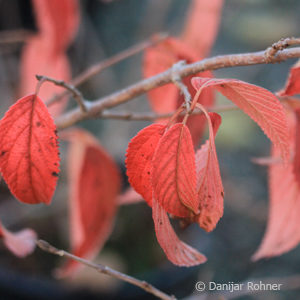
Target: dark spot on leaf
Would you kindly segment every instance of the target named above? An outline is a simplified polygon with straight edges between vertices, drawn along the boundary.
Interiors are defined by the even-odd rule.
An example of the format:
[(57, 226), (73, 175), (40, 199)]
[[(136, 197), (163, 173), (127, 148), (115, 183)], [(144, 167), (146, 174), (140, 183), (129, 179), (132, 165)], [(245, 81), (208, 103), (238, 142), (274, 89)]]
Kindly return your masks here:
[(58, 173), (56, 172), (52, 172), (51, 175), (55, 177), (58, 177)]
[(150, 171), (148, 171), (147, 174), (150, 175)]
[(1, 154), (2, 157), (6, 152), (7, 151), (2, 151)]
[(36, 126), (39, 127), (41, 126), (41, 124), (38, 120), (38, 122), (36, 122)]

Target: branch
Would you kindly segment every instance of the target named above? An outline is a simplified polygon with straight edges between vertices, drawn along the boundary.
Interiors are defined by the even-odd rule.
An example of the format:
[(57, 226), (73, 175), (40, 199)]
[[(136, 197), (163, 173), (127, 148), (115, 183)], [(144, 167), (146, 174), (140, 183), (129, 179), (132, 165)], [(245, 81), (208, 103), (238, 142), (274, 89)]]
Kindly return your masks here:
[(41, 82), (49, 81), (49, 82), (53, 83), (58, 86), (60, 86), (71, 92), (74, 98), (79, 106), (81, 111), (83, 114), (87, 112), (87, 109), (85, 101), (82, 96), (81, 92), (72, 85), (65, 82), (61, 80), (57, 80), (49, 77), (47, 76), (40, 75), (36, 75), (37, 80)]
[(157, 297), (164, 300), (176, 300), (175, 296), (171, 296), (164, 293), (145, 281), (142, 281), (130, 276), (117, 271), (107, 266), (100, 264), (96, 264), (92, 262), (79, 257), (72, 254), (63, 250), (58, 249), (51, 245), (47, 242), (43, 240), (37, 240), (36, 243), (39, 248), (44, 251), (52, 254), (71, 259), (80, 263), (95, 270), (100, 273), (105, 274), (136, 286), (139, 287), (147, 292), (152, 294)]
[[(162, 41), (167, 38), (167, 33), (160, 33), (155, 35), (151, 38), (147, 40), (137, 44), (111, 57), (92, 66), (87, 69), (82, 73), (76, 77), (72, 80), (71, 84), (76, 87), (90, 79), (92, 77), (115, 64), (140, 52), (151, 46), (152, 46)], [(58, 101), (65, 96), (69, 94), (69, 91), (65, 91), (57, 95), (56, 95), (47, 102), (48, 107), (49, 106)]]
[[(97, 117), (105, 109), (117, 106), (130, 100), (152, 89), (172, 82), (172, 79), (174, 75), (174, 70), (171, 68), (166, 71), (155, 76), (140, 81), (126, 88), (92, 102), (89, 102), (87, 113), (83, 114), (79, 108), (76, 108), (60, 116), (56, 123), (59, 129), (67, 128), (80, 121)], [(178, 69), (177, 74), (181, 78), (207, 70), (213, 70), (223, 68), (242, 66), (247, 66), (261, 64), (276, 63), (284, 61), (291, 58), (300, 58), (300, 47), (296, 47), (298, 48), (286, 49), (279, 52), (274, 56), (269, 58), (266, 57), (266, 51), (262, 51), (250, 53), (219, 56), (205, 59), (201, 61), (185, 65)]]
[[(132, 121), (130, 120), (141, 121), (152, 121), (158, 119), (162, 119), (171, 117), (174, 115), (175, 111), (170, 113), (163, 114), (149, 113), (143, 113), (125, 112), (106, 110), (105, 110), (100, 113), (98, 117), (104, 118), (107, 119), (114, 119), (125, 120)], [(234, 105), (221, 105), (213, 107), (208, 108), (206, 109), (210, 112), (220, 112), (218, 113), (237, 110), (240, 110), (237, 106), (233, 104)], [(200, 114), (204, 113), (201, 110), (195, 109), (192, 113), (191, 115)], [(183, 116), (187, 113), (184, 112), (180, 114)]]

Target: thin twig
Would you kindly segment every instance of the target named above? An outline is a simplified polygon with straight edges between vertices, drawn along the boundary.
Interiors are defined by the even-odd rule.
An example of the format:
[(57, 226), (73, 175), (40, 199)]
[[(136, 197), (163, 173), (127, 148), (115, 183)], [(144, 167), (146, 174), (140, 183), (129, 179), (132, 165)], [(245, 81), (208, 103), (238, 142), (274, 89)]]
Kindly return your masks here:
[(186, 85), (182, 82), (181, 78), (178, 73), (178, 69), (179, 69), (186, 64), (185, 61), (179, 61), (172, 66), (172, 81), (179, 89), (183, 95), (184, 97), (186, 109), (189, 113), (190, 110), (191, 98), (191, 96)]
[(295, 45), (299, 45), (300, 43), (300, 38), (282, 38), (277, 42), (275, 43), (265, 51), (265, 55), (267, 60), (269, 61), (273, 61), (272, 60), (278, 52), (283, 50), (290, 46)]
[(109, 267), (101, 264), (97, 264), (79, 257), (72, 254), (66, 251), (58, 249), (47, 242), (43, 240), (39, 240), (35, 242), (39, 248), (44, 251), (49, 253), (63, 257), (66, 257), (73, 260), (85, 265), (86, 266), (96, 270), (100, 273), (105, 274), (123, 281), (139, 287), (147, 292), (152, 294), (161, 299), (168, 300), (176, 300), (175, 296), (171, 296), (164, 293), (156, 288), (152, 285), (145, 281), (142, 281), (128, 275), (124, 274)]
[[(88, 112), (84, 114), (77, 108), (73, 109), (59, 117), (56, 123), (59, 129), (67, 128), (80, 121), (93, 118), (98, 115), (105, 109), (114, 107), (123, 103), (127, 102), (136, 97), (143, 94), (148, 91), (155, 88), (166, 84), (172, 82), (172, 77), (173, 73), (172, 68), (164, 72), (152, 77), (140, 81), (108, 96), (106, 96), (92, 102), (88, 102), (89, 104)], [(265, 57), (265, 51), (242, 54), (228, 55), (214, 57), (183, 66), (178, 70), (178, 74), (181, 78), (207, 70), (213, 70), (223, 68), (242, 66), (247, 66), (261, 64), (276, 63), (284, 61), (291, 58), (300, 58), (300, 47), (282, 50), (269, 60)]]
[[(72, 80), (71, 84), (76, 87), (90, 79), (92, 77), (115, 64), (124, 60), (162, 41), (167, 38), (168, 35), (165, 33), (159, 33), (145, 41), (139, 43), (117, 54), (90, 67), (84, 71), (79, 75)], [(53, 97), (47, 102), (49, 106), (58, 101), (69, 93), (65, 91)]]
[(78, 104), (82, 113), (86, 113), (87, 111), (87, 107), (82, 95), (81, 92), (72, 85), (67, 83), (62, 80), (58, 80), (51, 78), (47, 76), (40, 75), (36, 75), (37, 80), (41, 82), (42, 81), (43, 82), (48, 81), (55, 84), (55, 85), (60, 86), (66, 89), (71, 93)]

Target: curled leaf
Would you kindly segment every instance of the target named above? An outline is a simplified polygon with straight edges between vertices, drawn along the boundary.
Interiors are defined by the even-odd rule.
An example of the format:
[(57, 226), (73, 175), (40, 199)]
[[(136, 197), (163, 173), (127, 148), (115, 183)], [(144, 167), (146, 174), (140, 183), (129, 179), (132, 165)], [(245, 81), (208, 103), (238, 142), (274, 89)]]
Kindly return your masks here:
[(180, 266), (193, 266), (207, 262), (206, 261), (206, 257), (195, 249), (180, 240), (179, 239), (173, 229), (166, 212), (163, 208), (155, 198), (153, 198), (152, 203), (152, 214), (155, 226), (155, 230), (157, 239), (159, 243), (166, 255), (169, 260), (174, 264)]
[(263, 88), (235, 79), (214, 79), (208, 78), (196, 77), (191, 80), (193, 85), (196, 90), (203, 89), (209, 87), (214, 87), (221, 93), (234, 103), (254, 120), (261, 128), (274, 144), (274, 145), (280, 149), (282, 156), (286, 162), (289, 156), (288, 133), (286, 115), (282, 105), (276, 97), (269, 91)]
[(209, 139), (196, 153), (197, 183), (198, 197), (200, 213), (196, 218), (199, 226), (207, 231), (212, 231), (223, 214), (223, 203), (224, 191), (221, 178), (219, 166), (214, 139), (217, 131), (221, 122), (221, 117), (215, 113), (206, 114), (209, 125)]
[(0, 169), (3, 177), (12, 193), (18, 200), (29, 204), (44, 203), (49, 204), (54, 193), (59, 171), (59, 159), (58, 144), (55, 124), (45, 105), (39, 97), (35, 95), (30, 95), (18, 100), (7, 112), (4, 117), (0, 122)]

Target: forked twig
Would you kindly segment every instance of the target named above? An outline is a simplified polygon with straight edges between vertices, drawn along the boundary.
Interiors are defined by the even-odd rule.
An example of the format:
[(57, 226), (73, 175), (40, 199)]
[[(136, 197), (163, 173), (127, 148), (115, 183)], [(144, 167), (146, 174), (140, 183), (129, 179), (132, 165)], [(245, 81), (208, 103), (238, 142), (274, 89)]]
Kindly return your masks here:
[(88, 111), (87, 108), (85, 101), (80, 91), (72, 85), (67, 83), (62, 80), (58, 80), (51, 78), (47, 76), (40, 75), (36, 75), (37, 80), (41, 82), (43, 82), (47, 81), (53, 83), (58, 86), (60, 86), (66, 89), (71, 93), (78, 104), (82, 112), (85, 113)]

